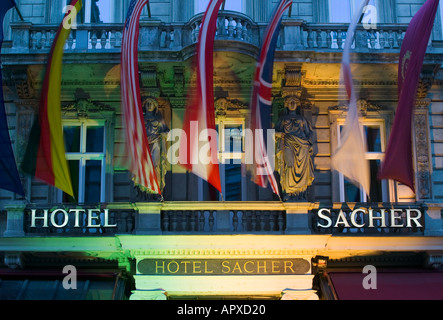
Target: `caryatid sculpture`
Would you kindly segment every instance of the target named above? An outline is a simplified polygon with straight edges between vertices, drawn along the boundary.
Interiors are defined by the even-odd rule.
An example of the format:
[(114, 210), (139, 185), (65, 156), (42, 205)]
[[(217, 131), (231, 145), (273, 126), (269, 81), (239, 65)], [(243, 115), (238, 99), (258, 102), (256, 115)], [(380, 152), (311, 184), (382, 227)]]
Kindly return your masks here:
[(303, 117), (300, 112), (300, 101), (295, 97), (288, 97), (285, 101), (285, 113), (279, 118), (275, 128), (277, 141), (277, 162), (282, 190), (285, 195), (283, 200), (306, 200), (306, 189), (311, 186), (314, 180), (313, 151), (313, 131), (311, 125), (308, 120)]
[(166, 156), (167, 151), (166, 148), (166, 141), (169, 130), (168, 126), (166, 124), (162, 115), (159, 111), (157, 99), (151, 98), (146, 98), (143, 103), (144, 115), (145, 128), (147, 135), (152, 160), (160, 190), (162, 191), (165, 185), (165, 177), (167, 169)]

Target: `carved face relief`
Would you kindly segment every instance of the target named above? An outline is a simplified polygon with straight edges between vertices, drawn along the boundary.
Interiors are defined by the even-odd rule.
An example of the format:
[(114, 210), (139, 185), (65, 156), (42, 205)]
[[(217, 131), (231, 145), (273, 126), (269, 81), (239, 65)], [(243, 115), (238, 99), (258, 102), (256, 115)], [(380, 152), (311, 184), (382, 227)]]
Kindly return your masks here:
[(299, 100), (293, 97), (288, 97), (285, 102), (285, 107), (289, 109), (287, 110), (294, 111), (297, 109), (297, 108), (299, 104)]
[(148, 112), (152, 112), (156, 111), (158, 107), (158, 103), (155, 99), (149, 98), (148, 98), (144, 101), (143, 105), (147, 113)]

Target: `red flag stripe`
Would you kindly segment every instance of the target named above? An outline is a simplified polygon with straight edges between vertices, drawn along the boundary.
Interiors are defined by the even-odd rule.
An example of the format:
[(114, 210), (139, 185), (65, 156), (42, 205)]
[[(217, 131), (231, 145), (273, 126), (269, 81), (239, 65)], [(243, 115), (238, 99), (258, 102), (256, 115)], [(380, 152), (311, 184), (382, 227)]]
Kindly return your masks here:
[(127, 149), (131, 158), (130, 171), (133, 173), (135, 182), (139, 185), (154, 193), (161, 193), (150, 154), (149, 145), (143, 122), (143, 115), (141, 103), (140, 90), (138, 72), (138, 50), (139, 28), (139, 19), (143, 8), (148, 2), (148, 0), (139, 0), (136, 3), (132, 2), (128, 14), (123, 33), (123, 39), (121, 65), (122, 71), (121, 84), (124, 120), (126, 125)]
[[(215, 132), (214, 98), (213, 89), (213, 53), (214, 41), (218, 11), (223, 0), (211, 0), (205, 13), (202, 20), (197, 46), (197, 62), (196, 66), (197, 80), (195, 91), (189, 94), (191, 99), (188, 101), (183, 124), (183, 131), (187, 134), (182, 136), (181, 145), (182, 150), (186, 148), (187, 156), (186, 162), (180, 159), (180, 164), (190, 171), (206, 180), (221, 193), (221, 186), (218, 161), (217, 142), (204, 134), (208, 130)], [(210, 159), (209, 163), (204, 163), (199, 156), (202, 147), (207, 147), (202, 144), (209, 144)], [(198, 138), (202, 138), (203, 142)]]

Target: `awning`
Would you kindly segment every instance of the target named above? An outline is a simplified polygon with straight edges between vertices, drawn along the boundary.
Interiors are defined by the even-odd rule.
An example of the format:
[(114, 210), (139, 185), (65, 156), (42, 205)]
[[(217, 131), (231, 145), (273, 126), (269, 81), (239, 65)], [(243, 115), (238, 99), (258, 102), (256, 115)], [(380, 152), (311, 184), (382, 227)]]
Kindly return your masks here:
[(339, 300), (443, 300), (443, 272), (377, 272), (376, 277), (376, 289), (365, 289), (363, 285), (364, 278), (370, 274), (351, 272), (327, 272), (330, 278), (336, 294)]
[(83, 273), (79, 274), (76, 284), (76, 289), (65, 289), (63, 285), (63, 279), (65, 275), (61, 276), (50, 272), (30, 272), (26, 273), (22, 272), (0, 272), (0, 300), (119, 300), (124, 299), (125, 287), (125, 279), (121, 277), (119, 273)]

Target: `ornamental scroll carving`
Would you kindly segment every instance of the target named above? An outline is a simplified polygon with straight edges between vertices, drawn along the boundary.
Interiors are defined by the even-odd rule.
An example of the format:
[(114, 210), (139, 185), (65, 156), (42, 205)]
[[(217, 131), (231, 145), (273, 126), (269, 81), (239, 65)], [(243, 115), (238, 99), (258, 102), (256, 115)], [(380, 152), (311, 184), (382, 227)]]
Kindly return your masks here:
[(430, 156), (429, 141), (428, 107), (431, 102), (430, 99), (416, 100), (416, 109), (414, 118), (415, 134), (414, 133), (415, 142), (417, 174), (416, 185), (416, 195), (418, 199), (428, 199), (432, 198), (431, 185), (431, 167), (432, 165)]

